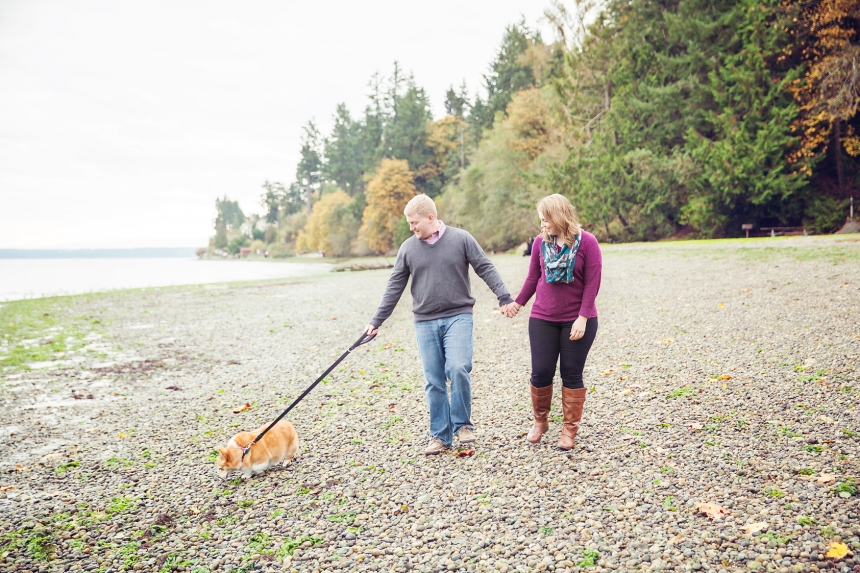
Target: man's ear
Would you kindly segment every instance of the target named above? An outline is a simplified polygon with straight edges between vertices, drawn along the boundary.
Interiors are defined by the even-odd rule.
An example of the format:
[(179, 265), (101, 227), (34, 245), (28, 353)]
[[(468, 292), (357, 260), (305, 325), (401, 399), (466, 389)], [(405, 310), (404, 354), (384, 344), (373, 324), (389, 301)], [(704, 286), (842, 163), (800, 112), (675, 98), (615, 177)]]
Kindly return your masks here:
[(436, 216), (431, 213), (427, 215), (428, 218), (431, 223), (435, 220), (436, 220)]

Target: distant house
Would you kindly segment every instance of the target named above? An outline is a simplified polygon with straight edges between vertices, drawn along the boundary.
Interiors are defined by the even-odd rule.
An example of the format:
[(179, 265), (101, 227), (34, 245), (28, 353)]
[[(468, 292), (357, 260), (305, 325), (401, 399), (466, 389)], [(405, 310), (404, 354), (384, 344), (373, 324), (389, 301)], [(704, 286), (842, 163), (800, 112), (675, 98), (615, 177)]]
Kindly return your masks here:
[(241, 247), (239, 252), (240, 258), (246, 258), (251, 254), (252, 250), (250, 247)]
[(262, 233), (265, 233), (270, 225), (266, 220), (261, 218), (262, 219), (257, 220), (255, 227), (256, 230)]
[(245, 222), (241, 224), (240, 230), (242, 234), (243, 235), (247, 237), (252, 238), (253, 235), (252, 230), (253, 228), (250, 222)]

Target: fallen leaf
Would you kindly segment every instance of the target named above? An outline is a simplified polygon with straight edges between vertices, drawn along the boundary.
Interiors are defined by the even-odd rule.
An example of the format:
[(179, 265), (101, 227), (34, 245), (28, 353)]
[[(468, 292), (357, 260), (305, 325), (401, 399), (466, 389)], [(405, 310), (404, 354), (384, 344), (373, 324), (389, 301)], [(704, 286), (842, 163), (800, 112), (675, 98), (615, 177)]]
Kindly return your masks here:
[(384, 350), (387, 350), (392, 348), (393, 347), (393, 343), (389, 342), (384, 346)]
[(251, 409), (251, 404), (246, 402), (244, 405), (237, 407), (232, 410), (233, 413), (239, 413)]
[(718, 308), (725, 308), (725, 305), (723, 303), (719, 303), (718, 306)]
[(393, 403), (389, 405), (389, 412), (391, 413), (398, 414), (402, 413), (402, 411), (399, 406), (395, 403)]
[(821, 485), (825, 485), (831, 482), (835, 482), (837, 478), (835, 475), (828, 474), (822, 472), (816, 480), (816, 484), (817, 483)]
[(755, 523), (747, 524), (741, 528), (744, 532), (748, 534), (753, 534), (765, 530), (768, 526), (768, 522), (757, 522)]
[(615, 370), (614, 369), (610, 369), (603, 372), (602, 371), (602, 375), (609, 375), (615, 372)]
[(61, 457), (65, 455), (63, 452), (56, 452), (49, 454), (42, 457), (41, 460), (44, 461)]
[(628, 376), (621, 376), (620, 375), (619, 380), (624, 381), (622, 380), (626, 380), (630, 377)]
[(732, 378), (732, 376), (728, 375), (721, 375), (719, 378), (719, 380), (731, 380)]
[(693, 423), (689, 424), (689, 427), (694, 430), (699, 430), (703, 429), (703, 424), (699, 423)]
[(0, 487), (0, 492), (3, 492), (15, 489), (16, 486), (12, 485), (8, 485), (10, 486), (4, 486)]
[(729, 510), (718, 505), (715, 503), (709, 502), (707, 503), (700, 503), (696, 504), (695, 509), (700, 512), (713, 519), (721, 515), (730, 515)]
[(621, 392), (622, 395), (627, 395), (631, 393), (633, 391), (630, 389), (626, 389)]
[(15, 471), (19, 472), (23, 472), (28, 470), (29, 469), (27, 466), (23, 466), (19, 464), (16, 464), (15, 467)]
[(660, 342), (660, 344), (667, 344), (675, 341), (675, 339), (673, 338), (665, 338), (667, 339), (662, 339)]
[(723, 384), (722, 387), (723, 390), (726, 390), (727, 388), (727, 384)]
[(823, 416), (819, 416), (819, 419), (824, 422), (829, 423), (835, 423), (835, 420), (829, 417), (822, 415)]
[(381, 387), (381, 385), (373, 385), (368, 389), (373, 390), (380, 389)]
[(455, 455), (458, 457), (469, 457), (473, 456), (476, 452), (476, 450), (474, 449), (470, 449), (466, 450), (463, 450), (457, 451)]
[(166, 390), (181, 391), (181, 388), (177, 386), (174, 385), (166, 387)]
[(85, 430), (86, 433), (92, 432), (98, 430), (98, 427), (96, 426), (89, 429)]
[(847, 545), (835, 540), (829, 544), (827, 548), (828, 549), (824, 556), (827, 558), (834, 559), (838, 560), (844, 558), (848, 553), (848, 549)]
[(331, 315), (330, 320), (337, 320), (337, 316), (332, 316)]

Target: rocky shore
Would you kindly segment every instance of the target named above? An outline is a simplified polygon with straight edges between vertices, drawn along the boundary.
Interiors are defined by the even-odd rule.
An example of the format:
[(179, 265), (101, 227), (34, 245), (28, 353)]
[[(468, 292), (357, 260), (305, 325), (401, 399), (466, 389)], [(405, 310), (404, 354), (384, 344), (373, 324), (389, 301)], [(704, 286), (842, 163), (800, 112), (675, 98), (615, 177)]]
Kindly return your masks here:
[[(1, 308), (0, 360), (63, 342), (62, 350), (27, 367), (8, 365), (0, 373), (0, 572), (217, 571), (860, 571), (860, 241), (826, 237), (759, 241), (606, 246), (603, 283), (598, 301), (600, 328), (586, 371), (588, 398), (576, 448), (567, 454), (551, 448), (558, 438), (560, 403), (556, 396), (550, 431), (539, 446), (527, 446), (523, 434), (529, 429), (527, 307), (512, 321), (502, 316), (490, 291), (476, 278), (473, 414), (478, 440), (473, 456), (456, 449), (428, 459), (419, 455), (428, 438), (422, 379), (407, 293), (376, 341), (354, 353), (290, 415), (303, 444), (295, 463), (247, 480), (219, 480), (212, 452), (238, 430), (251, 430), (271, 420), (356, 339), (377, 305), (390, 271), (375, 270), (251, 284), (155, 289), (12, 303)], [(527, 270), (525, 257), (494, 257), (511, 291), (517, 293)], [(825, 555), (843, 543), (849, 553), (839, 560)]]

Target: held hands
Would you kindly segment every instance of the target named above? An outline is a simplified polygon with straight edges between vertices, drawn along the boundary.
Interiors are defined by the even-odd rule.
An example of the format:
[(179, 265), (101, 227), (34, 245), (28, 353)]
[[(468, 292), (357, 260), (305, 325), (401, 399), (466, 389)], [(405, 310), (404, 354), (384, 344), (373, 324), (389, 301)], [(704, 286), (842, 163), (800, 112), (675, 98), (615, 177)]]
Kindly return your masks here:
[(571, 329), (570, 340), (577, 340), (581, 339), (584, 335), (585, 330), (587, 321), (587, 317), (579, 316), (574, 322)]
[(378, 328), (372, 325), (373, 324), (368, 324), (365, 328), (365, 332), (368, 336), (372, 336), (374, 335), (378, 332)]
[(502, 314), (509, 318), (513, 318), (523, 306), (516, 303), (517, 302), (512, 302), (512, 303), (502, 306), (501, 309)]

